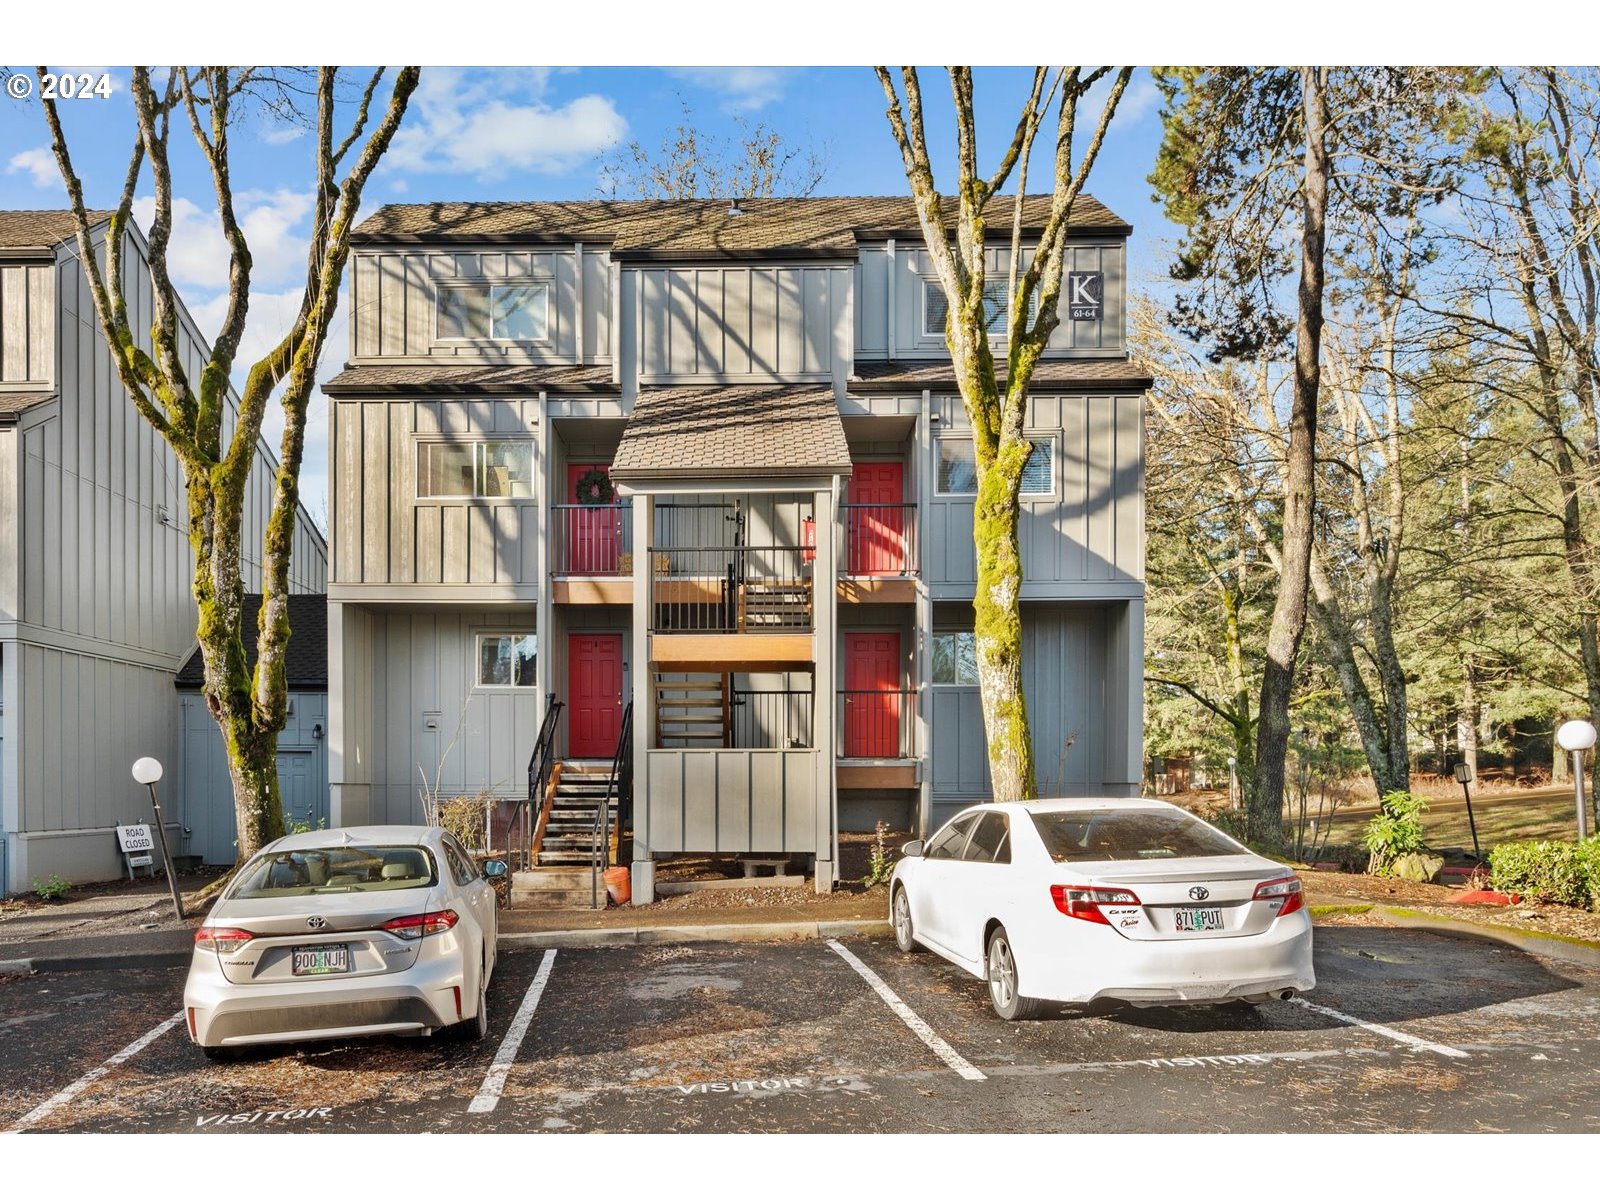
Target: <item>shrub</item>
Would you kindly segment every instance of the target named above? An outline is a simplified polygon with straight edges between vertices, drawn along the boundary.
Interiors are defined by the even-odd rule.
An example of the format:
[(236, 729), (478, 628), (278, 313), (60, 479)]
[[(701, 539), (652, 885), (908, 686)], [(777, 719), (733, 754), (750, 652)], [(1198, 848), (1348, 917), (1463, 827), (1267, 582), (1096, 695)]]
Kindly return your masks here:
[(889, 882), (893, 875), (893, 868), (886, 842), (887, 822), (880, 820), (876, 823), (874, 841), (870, 854), (869, 871), (862, 881), (863, 885), (869, 888)]
[(63, 897), (69, 893), (72, 885), (58, 874), (51, 874), (42, 884), (37, 878), (33, 880), (33, 889), (40, 898), (47, 901), (52, 901)]
[(1600, 837), (1591, 837), (1579, 843), (1544, 841), (1503, 842), (1492, 849), (1489, 856), (1491, 885), (1498, 891), (1519, 893), (1566, 905), (1600, 910)]
[(1394, 861), (1402, 855), (1417, 853), (1425, 849), (1425, 838), (1420, 816), (1427, 808), (1426, 800), (1410, 793), (1395, 791), (1381, 797), (1379, 813), (1368, 823), (1363, 836), (1363, 844), (1370, 856), (1367, 869), (1372, 874), (1387, 875)]
[(474, 796), (459, 796), (438, 804), (436, 824), (459, 839), (468, 849), (479, 849), (484, 845), (486, 816), (495, 802), (492, 796), (485, 792)]

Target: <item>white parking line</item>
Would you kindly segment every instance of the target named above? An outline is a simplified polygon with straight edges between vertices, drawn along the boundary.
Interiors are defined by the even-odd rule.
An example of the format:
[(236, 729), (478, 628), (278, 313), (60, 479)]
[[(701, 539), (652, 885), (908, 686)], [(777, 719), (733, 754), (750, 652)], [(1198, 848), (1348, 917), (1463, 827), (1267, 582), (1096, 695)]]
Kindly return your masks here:
[(496, 1108), (514, 1060), (530, 1024), (551, 972), (557, 951), (550, 949), (545, 952), (539, 967), (478, 1092), (469, 1105), (469, 1113), (479, 1114), (493, 1112)]
[(867, 982), (886, 1004), (947, 1066), (967, 1080), (980, 1081), (987, 1079), (984, 1073), (971, 1064), (937, 1034), (907, 1005), (900, 999), (876, 973), (836, 940), (830, 939), (827, 944)]
[(1300, 997), (1292, 997), (1290, 1002), (1322, 1015), (1365, 1030), (1386, 1038), (1447, 1057), (1458, 1058), (1470, 1057), (1465, 1051), (1425, 1040), (1387, 1026), (1366, 1021), (1334, 1009), (1310, 1002)]
[(167, 1032), (184, 1021), (184, 1014), (181, 1010), (66, 1087), (20, 1118), (6, 1133), (18, 1133), (38, 1122), (50, 1113), (69, 1102), (96, 1081), (140, 1052)]

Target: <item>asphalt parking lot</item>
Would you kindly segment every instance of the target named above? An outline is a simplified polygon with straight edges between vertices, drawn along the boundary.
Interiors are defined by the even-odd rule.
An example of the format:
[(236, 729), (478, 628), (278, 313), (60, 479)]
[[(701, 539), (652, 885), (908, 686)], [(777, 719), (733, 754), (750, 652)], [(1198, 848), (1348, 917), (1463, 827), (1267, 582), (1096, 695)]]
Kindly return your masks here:
[(1333, 1131), (1600, 1131), (1600, 972), (1468, 937), (1403, 929), (1328, 926), (1317, 931), (1318, 988), (1307, 999), (1254, 1009), (1129, 1009), (1006, 1025), (991, 1015), (983, 985), (929, 954), (903, 956), (884, 940), (635, 946), (613, 949), (504, 951), (491, 993), (491, 1036), (476, 1045), (442, 1039), (382, 1039), (255, 1050), (238, 1062), (209, 1063), (177, 1022), (183, 970), (61, 972), (0, 981), (0, 1129), (30, 1132), (483, 1131), (889, 1131), (1300, 1132)]

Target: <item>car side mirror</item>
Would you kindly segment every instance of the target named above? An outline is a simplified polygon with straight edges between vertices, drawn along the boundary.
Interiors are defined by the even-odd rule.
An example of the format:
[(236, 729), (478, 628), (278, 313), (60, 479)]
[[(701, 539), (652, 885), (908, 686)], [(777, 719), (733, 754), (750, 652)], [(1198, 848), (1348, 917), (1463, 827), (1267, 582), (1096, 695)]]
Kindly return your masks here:
[(922, 857), (924, 853), (924, 842), (920, 839), (916, 839), (905, 843), (902, 847), (902, 856), (906, 858)]
[(484, 878), (492, 880), (504, 876), (508, 870), (507, 864), (500, 860), (488, 860), (483, 864), (482, 873)]

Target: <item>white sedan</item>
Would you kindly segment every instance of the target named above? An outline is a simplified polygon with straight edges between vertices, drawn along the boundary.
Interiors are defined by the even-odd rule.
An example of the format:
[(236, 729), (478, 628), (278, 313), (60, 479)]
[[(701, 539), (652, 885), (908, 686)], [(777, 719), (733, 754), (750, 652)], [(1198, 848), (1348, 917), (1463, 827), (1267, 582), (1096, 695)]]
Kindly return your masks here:
[(985, 804), (963, 811), (926, 841), (908, 843), (891, 881), (890, 916), (898, 946), (907, 953), (920, 944), (987, 982), (993, 1008), (1004, 1020), (1027, 1019), (1048, 1003), (1080, 1005), (1108, 998), (1141, 1006), (1240, 1002), (1250, 1004), (1291, 997), (1314, 987), (1312, 929), (1299, 878), (1281, 864), (1261, 857), (1182, 809), (1160, 801), (1104, 799)]
[(433, 826), (380, 826), (301, 833), (274, 841), (244, 865), (197, 931), (183, 1000), (189, 1035), (212, 1058), (243, 1045), (382, 1034), (428, 1034), (452, 1026), (467, 1037), (480, 1038), (487, 1032), (487, 991), (496, 960), (497, 910), (491, 878), (505, 871), (504, 863), (491, 862), (481, 871), (455, 837)]

